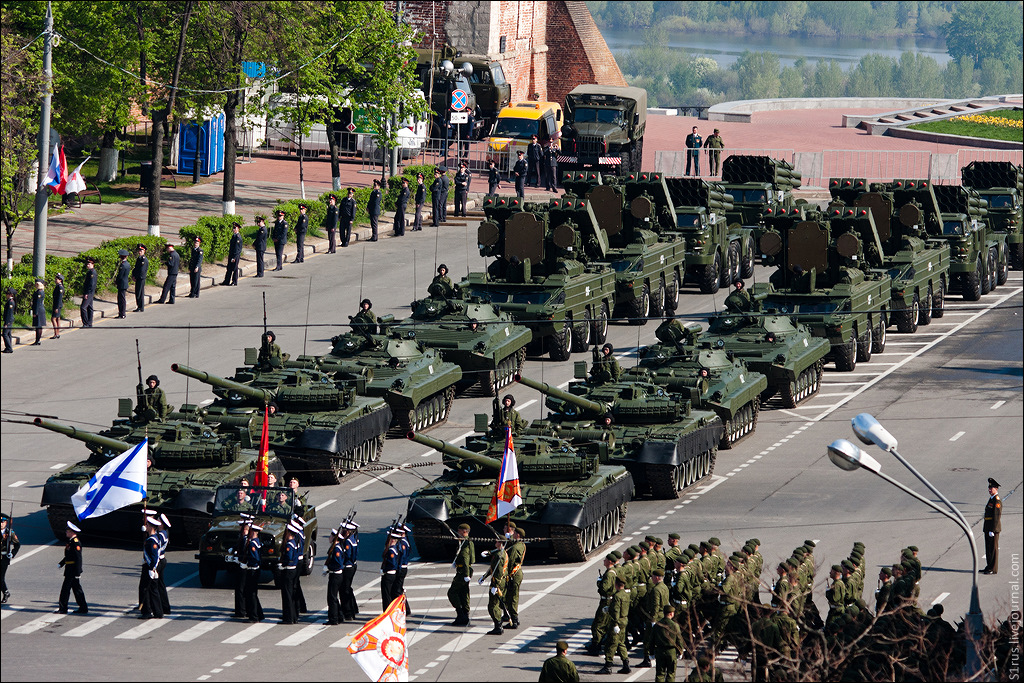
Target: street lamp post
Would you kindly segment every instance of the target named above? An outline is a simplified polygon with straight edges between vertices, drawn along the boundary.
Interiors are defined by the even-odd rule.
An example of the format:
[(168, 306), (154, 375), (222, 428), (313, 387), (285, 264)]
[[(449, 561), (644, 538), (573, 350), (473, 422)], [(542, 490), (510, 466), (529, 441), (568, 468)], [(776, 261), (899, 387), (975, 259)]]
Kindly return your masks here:
[(837, 466), (847, 471), (862, 469), (869, 471), (956, 523), (967, 537), (971, 549), (972, 567), (972, 587), (969, 612), (964, 619), (969, 643), (966, 672), (969, 679), (978, 675), (983, 670), (977, 642), (983, 631), (983, 618), (978, 587), (978, 554), (976, 542), (970, 526), (959, 509), (954, 505), (897, 451), (898, 442), (874, 417), (864, 412), (852, 419), (852, 427), (859, 440), (866, 444), (873, 444), (892, 455), (945, 504), (948, 511), (882, 472), (880, 463), (853, 443), (844, 439), (837, 440), (828, 446), (829, 459)]

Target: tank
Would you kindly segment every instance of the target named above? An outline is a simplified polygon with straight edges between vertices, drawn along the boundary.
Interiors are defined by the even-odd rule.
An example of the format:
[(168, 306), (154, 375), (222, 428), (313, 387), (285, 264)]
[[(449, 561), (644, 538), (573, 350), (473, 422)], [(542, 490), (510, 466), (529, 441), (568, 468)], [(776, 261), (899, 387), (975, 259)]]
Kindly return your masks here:
[[(592, 553), (622, 533), (634, 481), (625, 466), (601, 463), (598, 454), (575, 448), (565, 440), (541, 436), (516, 436), (513, 440), (524, 503), (510, 514), (509, 519), (524, 530), (530, 542), (528, 557), (533, 561), (549, 555), (559, 562), (582, 562)], [(409, 498), (407, 520), (413, 527), (413, 539), (423, 560), (451, 560), (457, 548), (455, 529), (461, 523), (470, 524), (472, 538), (497, 538), (501, 531), (485, 523), (505, 447), (505, 436), (479, 439), (463, 448), (410, 431), (407, 438), (440, 451), (445, 469), (443, 474), (415, 492)]]
[(493, 304), (501, 311), (510, 314), (516, 322), (530, 328), (535, 343), (528, 348), (528, 353), (542, 352), (545, 344), (552, 360), (567, 360), (573, 351), (585, 351), (591, 343), (604, 343), (615, 295), (616, 273), (604, 261), (608, 248), (608, 237), (600, 226), (588, 201), (579, 199), (552, 199), (549, 204), (523, 202), (517, 197), (488, 196), (482, 201), (486, 219), (477, 228), (481, 256), (495, 258), (485, 272), (470, 272), (459, 286), (463, 297), (474, 297)]
[(338, 484), (344, 475), (378, 459), (382, 453), (384, 437), (392, 421), (392, 410), (383, 398), (357, 395), (355, 384), (336, 384), (329, 375), (320, 371), (289, 368), (254, 373), (244, 369), (236, 375), (237, 381), (178, 364), (172, 364), (173, 371), (212, 386), (219, 397), (211, 404), (202, 409), (204, 422), (244, 431), (254, 443), (261, 438), (263, 406), (273, 402), (277, 411), (268, 418), (269, 444), (289, 473), (298, 475), (303, 482), (316, 485)]
[(396, 324), (393, 328), (405, 336), (412, 334), (414, 338), (427, 346), (438, 350), (444, 360), (459, 365), (463, 374), (463, 384), (468, 387), (477, 386), (484, 395), (495, 396), (498, 389), (509, 384), (526, 359), (526, 348), (534, 336), (528, 327), (515, 323), (509, 313), (499, 311), (494, 305), (472, 297), (463, 300), (447, 297), (440, 291), (432, 292), (431, 296), (412, 302), (412, 316)]
[[(384, 399), (391, 408), (392, 414), (389, 435), (399, 436), (412, 429), (425, 429), (443, 423), (449, 416), (456, 386), (464, 374), (459, 366), (442, 358), (438, 350), (430, 348), (406, 332), (391, 329), (382, 334), (345, 333), (332, 338), (332, 351), (323, 357), (301, 356), (295, 361), (289, 361), (287, 365), (316, 368), (333, 375), (335, 381), (354, 381), (361, 377), (367, 378), (372, 370), (372, 377), (365, 381), (365, 395)], [(393, 316), (385, 315), (378, 320), (384, 326), (393, 321)]]
[(256, 524), (261, 525), (260, 539), (262, 543), (261, 568), (275, 573), (281, 555), (285, 528), (294, 514), (299, 514), (305, 522), (300, 574), (311, 575), (316, 559), (318, 523), (316, 508), (306, 503), (301, 496), (289, 488), (279, 487), (256, 487), (222, 486), (217, 488), (212, 506), (212, 523), (200, 541), (197, 555), (200, 583), (203, 588), (213, 588), (220, 570), (237, 570), (241, 545), (239, 521), (243, 512), (253, 516)]
[(750, 368), (729, 351), (709, 345), (696, 346), (695, 337), (701, 328), (695, 324), (696, 330), (682, 328), (690, 334), (673, 334), (679, 328), (670, 321), (664, 321), (655, 333), (661, 343), (641, 348), (638, 352), (639, 364), (627, 371), (625, 377), (642, 382), (650, 382), (689, 397), (696, 408), (714, 411), (723, 422), (724, 428), (719, 448), (728, 449), (755, 431), (762, 399), (768, 388), (768, 380), (763, 374)]
[(693, 409), (690, 397), (647, 382), (633, 381), (609, 382), (597, 385), (580, 382), (571, 383), (566, 391), (545, 383), (518, 376), (518, 381), (547, 395), (545, 403), (551, 412), (546, 419), (532, 422), (525, 434), (556, 436), (574, 439), (583, 445), (595, 443), (594, 433), (609, 432), (613, 437), (606, 462), (626, 467), (634, 477), (636, 495), (649, 495), (657, 499), (675, 499), (684, 490), (712, 474), (724, 429), (722, 421), (713, 411)]
[[(218, 433), (211, 425), (176, 418), (173, 412), (171, 418), (163, 421), (133, 422), (123, 419), (99, 434), (37, 417), (33, 422), (39, 427), (62, 434), (86, 444), (91, 452), (88, 458), (49, 477), (44, 486), (40, 505), (46, 507), (51, 528), (59, 541), (65, 538), (66, 521), (77, 520), (70, 498), (105, 464), (145, 438), (150, 438), (149, 466), (146, 508), (165, 514), (172, 520), (172, 541), (193, 547), (208, 527), (211, 517), (209, 509), (218, 486), (237, 482), (254, 471), (258, 458), (258, 444), (231, 434)], [(75, 522), (92, 537), (138, 541), (143, 505), (139, 503), (102, 516)], [(274, 453), (269, 453), (270, 470), (282, 476), (284, 471)]]

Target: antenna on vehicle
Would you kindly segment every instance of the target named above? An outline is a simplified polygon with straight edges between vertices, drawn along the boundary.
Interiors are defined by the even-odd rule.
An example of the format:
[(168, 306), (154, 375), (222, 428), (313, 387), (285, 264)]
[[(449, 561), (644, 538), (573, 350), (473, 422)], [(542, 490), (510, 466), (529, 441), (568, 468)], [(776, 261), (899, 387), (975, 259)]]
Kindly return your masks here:
[(303, 355), (306, 355), (306, 343), (308, 335), (309, 317), (310, 304), (312, 284), (312, 276), (309, 279), (309, 286), (307, 294), (307, 299), (306, 316), (304, 328)]

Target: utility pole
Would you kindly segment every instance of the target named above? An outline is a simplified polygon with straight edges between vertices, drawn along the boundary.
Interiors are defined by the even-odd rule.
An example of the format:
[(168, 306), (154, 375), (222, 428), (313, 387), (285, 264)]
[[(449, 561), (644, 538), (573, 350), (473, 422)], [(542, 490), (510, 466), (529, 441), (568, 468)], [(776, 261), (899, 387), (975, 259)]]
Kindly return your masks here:
[[(390, 150), (389, 159), (389, 169), (391, 178), (398, 175), (398, 162), (399, 148), (396, 146)], [(402, 0), (396, 0), (395, 5), (395, 19), (396, 27), (401, 25), (404, 4)], [(391, 115), (391, 129), (392, 135), (397, 135), (398, 123), (397, 112), (393, 111)]]
[(35, 199), (33, 267), (33, 275), (38, 278), (45, 278), (46, 262), (47, 213), (48, 193), (45, 183), (46, 175), (50, 162), (50, 118), (51, 104), (53, 20), (51, 1), (48, 0), (46, 13), (44, 33), (45, 37), (43, 66), (44, 70), (43, 97), (38, 142), (39, 156), (38, 181)]

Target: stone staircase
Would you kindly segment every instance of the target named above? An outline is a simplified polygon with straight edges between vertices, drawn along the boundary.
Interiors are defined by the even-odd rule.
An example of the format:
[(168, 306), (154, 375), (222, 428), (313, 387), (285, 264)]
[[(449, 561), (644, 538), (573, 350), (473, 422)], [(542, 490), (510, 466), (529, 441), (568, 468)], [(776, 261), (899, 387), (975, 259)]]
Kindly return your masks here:
[(843, 126), (849, 128), (862, 128), (872, 135), (884, 135), (894, 128), (902, 128), (916, 123), (949, 119), (966, 114), (983, 113), (1016, 105), (1020, 107), (1021, 95), (1002, 95), (994, 97), (955, 100), (940, 100), (931, 105), (871, 115), (843, 115)]

